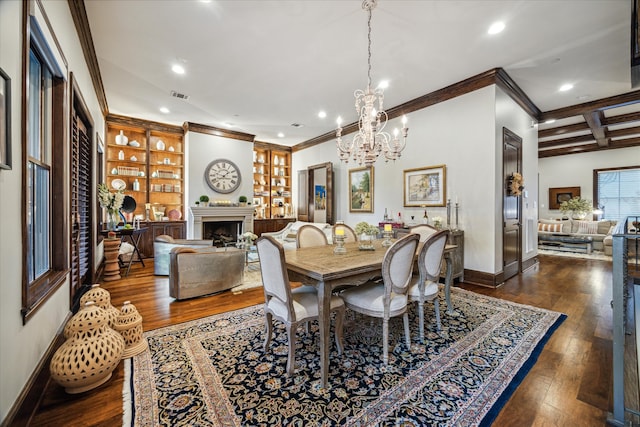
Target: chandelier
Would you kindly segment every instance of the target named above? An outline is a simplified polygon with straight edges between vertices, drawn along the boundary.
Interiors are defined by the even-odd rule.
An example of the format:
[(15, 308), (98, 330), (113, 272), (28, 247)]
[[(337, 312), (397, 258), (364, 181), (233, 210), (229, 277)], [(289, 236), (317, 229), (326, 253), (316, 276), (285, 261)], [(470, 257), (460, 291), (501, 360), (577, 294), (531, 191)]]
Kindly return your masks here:
[[(377, 6), (377, 0), (364, 0), (361, 7), (368, 12), (368, 57), (367, 86), (365, 91), (359, 90), (354, 91), (355, 101), (355, 108), (359, 116), (358, 131), (350, 142), (342, 139), (342, 119), (338, 116), (338, 128), (336, 134), (337, 139), (336, 144), (339, 158), (347, 164), (350, 157), (359, 164), (369, 166), (373, 165), (382, 153), (386, 161), (399, 159), (406, 145), (406, 139), (408, 132), (406, 125), (406, 116), (403, 116), (402, 121), (403, 126), (400, 132), (394, 128), (393, 137), (385, 130), (388, 118), (383, 108), (383, 91), (381, 87), (371, 89), (371, 26), (372, 10)], [(401, 132), (402, 138), (398, 138)]]

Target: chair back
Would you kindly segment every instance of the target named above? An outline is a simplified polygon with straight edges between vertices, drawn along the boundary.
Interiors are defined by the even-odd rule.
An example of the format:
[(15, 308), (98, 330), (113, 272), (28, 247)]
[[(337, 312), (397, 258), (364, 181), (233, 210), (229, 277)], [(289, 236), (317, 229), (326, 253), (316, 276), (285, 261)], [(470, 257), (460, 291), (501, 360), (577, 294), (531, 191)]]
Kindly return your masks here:
[(391, 292), (398, 294), (406, 294), (411, 278), (414, 262), (415, 253), (420, 237), (416, 234), (408, 234), (392, 244), (387, 251), (383, 259), (382, 270), (382, 275), (385, 286), (385, 301), (390, 297)]
[(316, 246), (328, 245), (327, 237), (322, 230), (317, 227), (313, 225), (308, 224), (300, 227), (297, 232), (296, 237), (296, 244), (297, 248), (311, 247)]
[(441, 230), (430, 236), (424, 243), (418, 257), (418, 264), (421, 281), (422, 284), (426, 281), (437, 281), (440, 275), (440, 270), (448, 235), (450, 233), (446, 230)]
[(424, 243), (427, 239), (429, 237), (434, 234), (439, 230), (431, 226), (424, 224), (420, 224), (422, 225), (417, 225), (409, 228), (409, 232), (417, 234), (420, 236), (420, 243)]
[(274, 297), (281, 301), (288, 307), (291, 313), (291, 290), (288, 276), (284, 260), (284, 249), (280, 243), (270, 236), (262, 236), (256, 240), (257, 251), (259, 256), (262, 279), (265, 296), (265, 302), (268, 302), (270, 298)]
[(345, 243), (353, 242), (357, 242), (358, 240), (357, 236), (354, 230), (349, 226), (345, 224), (335, 224), (332, 228), (332, 233), (333, 243), (335, 244), (336, 240), (335, 237), (335, 233), (337, 228), (342, 228), (344, 231)]

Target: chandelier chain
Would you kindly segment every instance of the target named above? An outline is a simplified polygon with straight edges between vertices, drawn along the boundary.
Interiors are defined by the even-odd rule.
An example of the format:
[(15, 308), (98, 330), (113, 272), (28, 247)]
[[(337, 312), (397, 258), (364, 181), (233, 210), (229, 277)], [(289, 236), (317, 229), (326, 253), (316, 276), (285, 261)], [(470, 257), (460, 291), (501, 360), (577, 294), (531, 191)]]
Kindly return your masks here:
[(368, 69), (367, 73), (368, 79), (368, 85), (370, 88), (371, 84), (371, 71), (372, 67), (371, 62), (372, 52), (371, 48), (372, 42), (371, 36), (372, 28), (371, 24), (372, 18), (372, 7), (369, 7), (368, 10)]

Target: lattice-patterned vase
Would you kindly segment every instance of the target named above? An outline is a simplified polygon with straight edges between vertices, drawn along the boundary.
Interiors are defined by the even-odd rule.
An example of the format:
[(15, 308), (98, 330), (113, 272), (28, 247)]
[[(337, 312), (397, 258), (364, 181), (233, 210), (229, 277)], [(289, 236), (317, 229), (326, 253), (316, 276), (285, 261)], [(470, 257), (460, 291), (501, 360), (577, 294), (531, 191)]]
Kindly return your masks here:
[(80, 305), (84, 306), (86, 302), (93, 301), (101, 308), (107, 312), (109, 326), (113, 328), (116, 320), (120, 313), (120, 311), (111, 304), (110, 294), (106, 289), (101, 288), (99, 284), (94, 284), (89, 291), (88, 291), (80, 298)]
[(92, 301), (88, 301), (70, 320), (71, 325), (70, 330), (74, 331), (73, 335), (63, 343), (53, 356), (50, 365), (51, 378), (65, 388), (66, 392), (72, 394), (85, 392), (99, 386), (107, 381), (111, 376), (121, 359), (125, 346), (124, 340), (121, 335), (108, 326), (107, 314)]
[(142, 317), (138, 312), (135, 306), (128, 301), (125, 301), (120, 311), (120, 313), (113, 328), (121, 334), (125, 341), (125, 349), (122, 358), (125, 359), (136, 355), (144, 351), (148, 348), (148, 344), (143, 335)]

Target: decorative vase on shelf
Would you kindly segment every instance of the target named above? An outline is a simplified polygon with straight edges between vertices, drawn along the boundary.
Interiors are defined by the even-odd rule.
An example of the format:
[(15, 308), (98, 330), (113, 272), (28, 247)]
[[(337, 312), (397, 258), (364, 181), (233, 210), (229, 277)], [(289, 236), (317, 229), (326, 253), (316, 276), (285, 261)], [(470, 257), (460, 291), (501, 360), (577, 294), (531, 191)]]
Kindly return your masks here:
[(107, 212), (107, 230), (112, 231), (118, 230), (117, 229), (117, 228), (119, 221), (119, 214), (118, 210), (114, 210), (108, 209)]
[(123, 131), (121, 129), (119, 135), (116, 135), (115, 140), (116, 144), (119, 145), (127, 145), (128, 143), (128, 137), (124, 135)]

